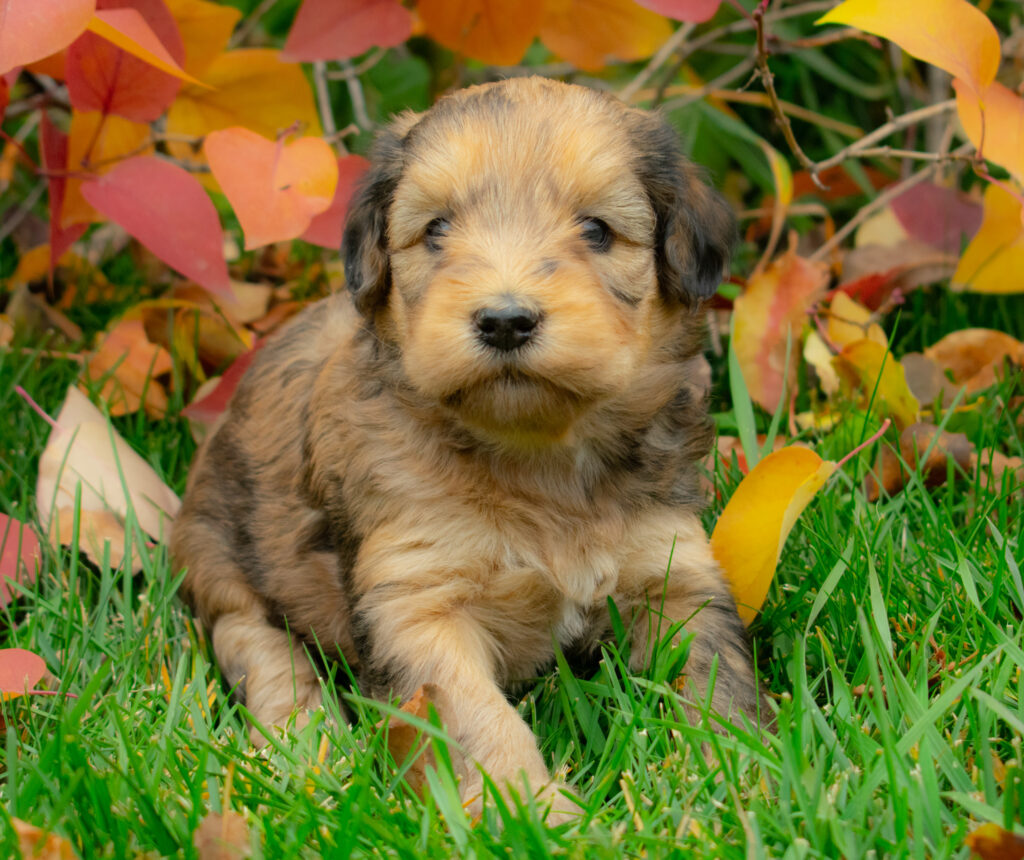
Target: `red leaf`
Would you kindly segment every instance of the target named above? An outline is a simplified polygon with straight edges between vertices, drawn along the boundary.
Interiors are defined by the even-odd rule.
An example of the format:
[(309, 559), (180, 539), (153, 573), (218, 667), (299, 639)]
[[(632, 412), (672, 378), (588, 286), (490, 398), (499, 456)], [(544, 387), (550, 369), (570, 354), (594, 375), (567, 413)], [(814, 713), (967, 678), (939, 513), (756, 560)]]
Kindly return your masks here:
[(16, 648), (0, 649), (0, 695), (20, 696), (29, 688), (34, 687), (43, 676), (46, 670), (45, 662), (37, 655), (27, 650)]
[(714, 16), (722, 0), (635, 0), (638, 4), (667, 17), (682, 21), (697, 23), (705, 22)]
[(213, 293), (232, 299), (226, 262), (223, 255), (223, 235), (216, 210), (198, 180), (182, 168), (153, 156), (140, 156), (122, 162), (107, 173), (82, 185), (82, 194), (90, 205), (122, 227), (168, 265)]
[(67, 46), (83, 32), (95, 8), (95, 0), (0, 0), (0, 74), (58, 52)]
[(929, 183), (921, 183), (909, 189), (891, 202), (891, 206), (899, 222), (911, 237), (940, 248), (950, 254), (959, 256), (963, 238), (973, 237), (980, 227), (982, 219), (982, 204), (958, 191)]
[(35, 580), (37, 563), (40, 557), (39, 541), (31, 527), (0, 512), (0, 607), (6, 606), (15, 594), (10, 582), (17, 582), (26, 585)]
[(10, 86), (7, 81), (6, 76), (0, 76), (0, 121), (2, 123), (6, 109), (10, 102)]
[(206, 395), (190, 404), (181, 413), (186, 417), (211, 426), (225, 410), (238, 384), (251, 364), (262, 344), (258, 344), (255, 348), (238, 357), (221, 376), (215, 387)]
[(369, 161), (357, 155), (349, 155), (338, 160), (338, 183), (334, 197), (330, 206), (326, 211), (314, 217), (306, 230), (299, 238), (305, 241), (334, 250), (340, 249), (342, 233), (350, 200), (357, 183), (369, 166)]
[[(91, 32), (85, 32), (68, 49), (66, 72), (69, 95), (73, 106), (80, 111), (95, 110), (145, 122), (156, 120), (166, 111), (180, 88), (181, 81), (117, 47), (105, 39)], [(176, 22), (162, 0), (98, 0), (98, 9), (131, 9), (141, 15), (143, 24), (179, 66), (184, 63), (185, 51)]]
[(373, 46), (390, 47), (404, 42), (410, 36), (412, 25), (411, 13), (396, 0), (304, 0), (292, 27), (282, 53), (283, 58), (294, 61), (308, 61), (346, 59), (363, 53)]
[(49, 206), (50, 220), (49, 231), (50, 253), (50, 271), (66, 250), (83, 234), (87, 227), (87, 223), (73, 224), (66, 228), (61, 228), (61, 218), (67, 178), (62, 174), (66, 168), (68, 144), (68, 137), (53, 125), (48, 116), (46, 111), (42, 111), (41, 126), (41, 153), (43, 165), (48, 174)]

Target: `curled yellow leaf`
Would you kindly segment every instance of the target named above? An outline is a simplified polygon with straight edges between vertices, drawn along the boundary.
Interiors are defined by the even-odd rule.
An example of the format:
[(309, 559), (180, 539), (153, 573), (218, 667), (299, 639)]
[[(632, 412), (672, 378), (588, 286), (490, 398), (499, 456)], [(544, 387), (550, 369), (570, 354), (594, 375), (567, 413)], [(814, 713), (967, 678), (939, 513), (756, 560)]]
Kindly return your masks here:
[(982, 225), (967, 247), (953, 276), (952, 283), (954, 288), (978, 293), (1003, 294), (1024, 292), (1024, 228), (1021, 203), (997, 185), (992, 184), (986, 189), (983, 202), (984, 210)]
[(870, 402), (877, 411), (891, 418), (901, 430), (915, 422), (921, 405), (911, 392), (907, 383), (904, 369), (885, 347), (873, 340), (863, 339), (846, 346), (835, 359), (835, 366), (840, 375), (853, 387), (861, 390), (864, 399)]
[(711, 538), (711, 547), (731, 586), (741, 619), (747, 624), (751, 622), (763, 604), (784, 544), (795, 522), (817, 492), (838, 467), (834, 462), (826, 461), (807, 448), (791, 446), (768, 455), (743, 479), (719, 518)]

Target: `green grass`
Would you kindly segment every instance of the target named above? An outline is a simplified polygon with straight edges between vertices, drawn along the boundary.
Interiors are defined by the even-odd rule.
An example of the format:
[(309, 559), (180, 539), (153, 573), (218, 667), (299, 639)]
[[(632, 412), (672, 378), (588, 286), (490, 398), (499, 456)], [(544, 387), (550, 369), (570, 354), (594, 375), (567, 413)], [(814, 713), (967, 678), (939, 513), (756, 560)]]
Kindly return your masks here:
[[(573, 677), (562, 664), (524, 696), (519, 707), (541, 738), (545, 755), (584, 799), (587, 813), (579, 825), (548, 830), (533, 809), (493, 808), (476, 824), (461, 811), (451, 771), (442, 763), (425, 800), (416, 798), (387, 758), (382, 706), (351, 696), (347, 705), (358, 717), (350, 726), (332, 701), (322, 719), (260, 753), (248, 745), (244, 716), (222, 685), (208, 646), (174, 593), (178, 584), (162, 546), (143, 551), (144, 569), (135, 576), (87, 562), (74, 551), (47, 552), (38, 582), (0, 615), (0, 647), (24, 647), (42, 655), (65, 696), (33, 696), (3, 703), (6, 732), (0, 739), (0, 856), (15, 855), (10, 815), (67, 836), (82, 857), (196, 856), (192, 836), (203, 815), (227, 807), (245, 814), (256, 857), (602, 857), (966, 858), (965, 835), (981, 821), (1019, 828), (1024, 802), (1021, 749), (1024, 715), (1021, 699), (1024, 505), (1019, 485), (987, 489), (966, 477), (929, 491), (915, 478), (904, 492), (870, 505), (846, 474), (840, 474), (816, 497), (790, 537), (764, 611), (752, 630), (760, 677), (777, 714), (773, 734), (735, 730), (722, 736), (685, 725), (669, 677), (629, 675), (614, 643), (593, 677)], [(20, 383), (53, 414), (77, 368), (69, 362), (0, 350), (0, 510), (31, 518), (35, 467), (49, 429), (13, 391)], [(951, 429), (965, 428), (977, 444), (1021, 456), (1021, 408), (1006, 405), (1022, 391), (1019, 377), (990, 392), (975, 410), (949, 417)], [(180, 492), (194, 446), (182, 421), (116, 420), (116, 427)], [(932, 305), (961, 301), (940, 293)], [(728, 489), (738, 476), (719, 475)]]

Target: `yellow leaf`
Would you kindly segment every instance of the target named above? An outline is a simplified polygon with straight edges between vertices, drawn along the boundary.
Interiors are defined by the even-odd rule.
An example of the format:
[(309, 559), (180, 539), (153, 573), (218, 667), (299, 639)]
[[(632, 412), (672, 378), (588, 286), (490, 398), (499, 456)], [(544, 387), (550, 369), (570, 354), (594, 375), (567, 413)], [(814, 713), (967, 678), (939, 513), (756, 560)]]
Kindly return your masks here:
[[(828, 267), (823, 263), (815, 263), (800, 257), (791, 249), (769, 265), (766, 270), (751, 277), (743, 294), (734, 302), (733, 343), (751, 398), (769, 412), (774, 412), (782, 393), (785, 379), (789, 393), (794, 391), (796, 369), (799, 361), (801, 332), (807, 320), (807, 312), (823, 294), (828, 281)], [(789, 365), (785, 362), (789, 340)]]
[(69, 172), (61, 212), (61, 224), (64, 228), (73, 224), (105, 220), (81, 196), (82, 174), (91, 175), (104, 173), (129, 156), (151, 154), (154, 146), (145, 144), (152, 132), (148, 123), (137, 122), (112, 114), (105, 115), (98, 111), (81, 112), (73, 109), (68, 138), (67, 168)]
[(792, 446), (768, 455), (743, 479), (719, 518), (711, 538), (712, 551), (728, 578), (743, 622), (749, 625), (763, 604), (784, 544), (795, 522), (818, 490), (837, 468), (835, 463), (823, 460), (810, 449)]
[(900, 430), (916, 422), (920, 404), (908, 388), (904, 369), (885, 347), (873, 340), (863, 339), (846, 346), (835, 360), (835, 365), (841, 376), (853, 387), (861, 390), (863, 399), (884, 414), (891, 416)]
[(239, 10), (205, 0), (164, 0), (178, 26), (184, 46), (186, 55), (184, 67), (191, 75), (200, 75), (211, 62), (224, 50), (241, 15)]
[(89, 21), (87, 29), (132, 55), (168, 74), (201, 87), (205, 85), (184, 71), (177, 63), (150, 28), (144, 17), (134, 8), (98, 10)]
[(672, 34), (672, 28), (667, 19), (638, 5), (632, 0), (546, 0), (539, 37), (550, 50), (582, 69), (597, 71), (613, 59), (631, 61), (649, 57)]
[(993, 24), (984, 13), (966, 0), (846, 0), (818, 20), (817, 24), (830, 23), (846, 24), (893, 41), (909, 54), (932, 64), (967, 82), (971, 87), (980, 92), (994, 80), (1000, 57), (999, 36)]
[(878, 324), (871, 321), (871, 311), (842, 292), (836, 292), (829, 307), (827, 331), (829, 339), (836, 348), (841, 349), (852, 343), (866, 338), (886, 347), (888, 342), (884, 332)]
[[(168, 111), (167, 130), (169, 134), (200, 138), (214, 131), (240, 125), (271, 140), (298, 122), (303, 133), (319, 137), (322, 131), (314, 99), (307, 80), (299, 64), (280, 61), (278, 51), (262, 49), (246, 49), (223, 53), (210, 63), (204, 71), (204, 79), (213, 89), (184, 86)], [(202, 162), (204, 158), (187, 143), (168, 143), (168, 148), (173, 156), (194, 162)]]
[(443, 0), (418, 0), (417, 11), (427, 34), (452, 51), (495, 65), (512, 65), (518, 63), (540, 29), (544, 13), (544, 0)]
[(1004, 294), (1024, 292), (1024, 227), (1020, 202), (997, 185), (990, 183), (985, 192), (983, 221), (977, 233), (966, 248), (952, 279), (953, 288), (979, 293)]
[(1024, 98), (996, 81), (981, 92), (980, 96), (962, 81), (954, 80), (953, 85), (957, 95), (957, 111), (966, 135), (979, 150), (985, 158), (1005, 168), (1020, 180), (1024, 182)]

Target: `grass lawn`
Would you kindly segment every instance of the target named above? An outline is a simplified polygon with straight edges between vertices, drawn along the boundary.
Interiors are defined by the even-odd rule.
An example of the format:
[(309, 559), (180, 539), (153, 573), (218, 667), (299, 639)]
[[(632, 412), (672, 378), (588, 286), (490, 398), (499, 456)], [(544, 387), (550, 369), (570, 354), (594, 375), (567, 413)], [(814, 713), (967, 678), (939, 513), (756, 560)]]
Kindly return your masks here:
[[(968, 857), (965, 836), (982, 821), (1017, 826), (1024, 810), (1021, 674), (1024, 657), (1024, 494), (1019, 486), (989, 486), (964, 475), (932, 490), (915, 477), (904, 491), (871, 504), (846, 471), (819, 493), (792, 533), (763, 613), (752, 629), (761, 681), (777, 714), (774, 734), (733, 730), (724, 736), (684, 725), (670, 678), (631, 676), (612, 644), (594, 675), (574, 678), (563, 665), (539, 680), (519, 704), (542, 741), (547, 759), (585, 799), (587, 814), (578, 825), (548, 830), (532, 810), (491, 809), (479, 823), (467, 820), (443, 761), (425, 800), (417, 798), (387, 759), (381, 706), (350, 697), (355, 723), (340, 718), (336, 704), (304, 730), (257, 753), (248, 743), (243, 715), (223, 687), (209, 647), (175, 594), (178, 583), (162, 545), (143, 552), (144, 570), (135, 575), (86, 561), (74, 551), (46, 552), (42, 573), (29, 591), (0, 613), (0, 647), (28, 648), (44, 658), (63, 696), (30, 696), (2, 704), (6, 728), (0, 743), (0, 857), (17, 856), (10, 816), (67, 836), (82, 857), (197, 856), (192, 837), (203, 816), (226, 807), (243, 813), (256, 857), (658, 857), (779, 858)], [(36, 465), (49, 429), (14, 392), (20, 383), (53, 415), (78, 370), (74, 362), (0, 349), (0, 511), (32, 518)], [(921, 348), (952, 329), (984, 324), (1024, 337), (1020, 300), (971, 300), (938, 291), (913, 295), (896, 338), (900, 351)], [(983, 449), (1024, 455), (1020, 374), (966, 409), (936, 417)], [(115, 426), (180, 493), (194, 447), (184, 420), (116, 419)], [(724, 502), (717, 499), (707, 515), (709, 526)], [(721, 475), (728, 491), (739, 476)], [(701, 752), (710, 743), (713, 765)]]

